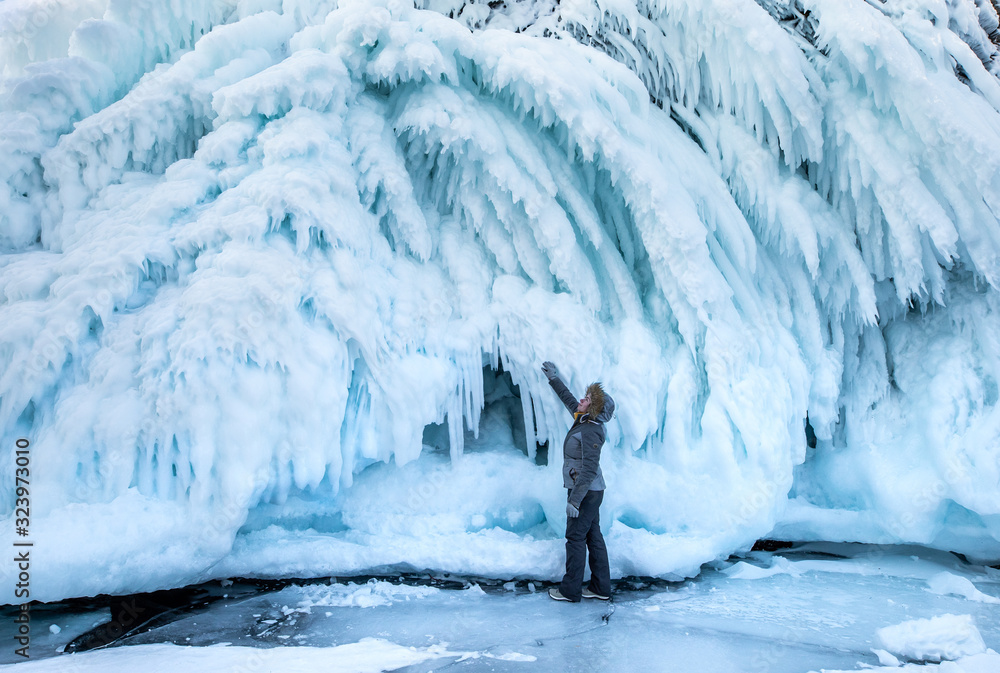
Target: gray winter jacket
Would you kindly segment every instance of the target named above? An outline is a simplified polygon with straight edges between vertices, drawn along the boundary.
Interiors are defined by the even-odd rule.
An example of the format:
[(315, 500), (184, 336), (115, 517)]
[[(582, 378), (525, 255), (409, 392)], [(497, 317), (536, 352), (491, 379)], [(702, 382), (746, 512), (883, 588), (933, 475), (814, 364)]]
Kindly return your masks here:
[[(595, 419), (585, 414), (575, 420), (564, 441), (563, 452), (563, 471), (564, 487), (570, 489), (569, 502), (578, 508), (589, 490), (604, 490), (606, 487), (600, 467), (600, 453), (605, 440), (605, 430), (604, 423), (611, 419), (615, 408), (614, 402), (610, 395), (605, 394), (605, 405), (600, 415)], [(570, 412), (575, 414), (579, 401), (574, 397), (560, 378), (556, 377), (548, 382)]]

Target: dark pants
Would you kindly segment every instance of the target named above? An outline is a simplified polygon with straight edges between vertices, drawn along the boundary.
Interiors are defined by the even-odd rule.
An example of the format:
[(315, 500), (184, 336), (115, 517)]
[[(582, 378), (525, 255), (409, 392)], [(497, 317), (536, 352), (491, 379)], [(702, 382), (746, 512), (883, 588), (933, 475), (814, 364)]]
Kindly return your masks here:
[(611, 593), (609, 563), (605, 542), (600, 529), (599, 509), (603, 498), (604, 491), (588, 491), (581, 504), (579, 517), (567, 519), (566, 542), (566, 571), (559, 589), (561, 594), (575, 603), (582, 599), (582, 585), (588, 549), (591, 577), (588, 587), (591, 592), (609, 597)]

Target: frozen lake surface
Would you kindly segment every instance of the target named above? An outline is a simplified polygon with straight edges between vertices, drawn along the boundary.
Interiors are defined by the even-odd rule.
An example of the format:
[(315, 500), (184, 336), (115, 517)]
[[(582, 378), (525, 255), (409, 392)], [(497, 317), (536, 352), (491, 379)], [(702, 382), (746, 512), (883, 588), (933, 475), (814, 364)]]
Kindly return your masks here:
[[(612, 602), (561, 603), (547, 599), (543, 583), (411, 575), (355, 581), (345, 579), (257, 585), (243, 581), (205, 585), (178, 593), (153, 595), (156, 601), (182, 603), (108, 647), (69, 655), (61, 651), (117, 611), (128, 625), (138, 624), (154, 613), (144, 597), (40, 606), (32, 611), (31, 661), (0, 668), (21, 671), (164, 671), (190, 673), (201, 670), (268, 671), (632, 671), (800, 673), (823, 670), (859, 670), (891, 664), (904, 666), (893, 670), (1000, 672), (1000, 570), (966, 563), (955, 555), (914, 548), (811, 544), (770, 553), (758, 552), (707, 568), (699, 577), (681, 583), (620, 579)], [(13, 620), (8, 614), (0, 631), (2, 642), (13, 643)], [(4, 664), (17, 660), (10, 645), (0, 655)]]

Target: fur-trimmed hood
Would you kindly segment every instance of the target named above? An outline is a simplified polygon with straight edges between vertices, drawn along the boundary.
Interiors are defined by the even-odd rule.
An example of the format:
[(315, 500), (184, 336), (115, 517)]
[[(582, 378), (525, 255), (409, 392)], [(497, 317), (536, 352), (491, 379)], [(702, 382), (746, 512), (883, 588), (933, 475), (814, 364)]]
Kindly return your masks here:
[(591, 397), (591, 405), (588, 411), (588, 415), (596, 421), (600, 423), (605, 423), (612, 418), (615, 410), (615, 403), (613, 399), (603, 388), (600, 382), (596, 382), (589, 385), (585, 393)]

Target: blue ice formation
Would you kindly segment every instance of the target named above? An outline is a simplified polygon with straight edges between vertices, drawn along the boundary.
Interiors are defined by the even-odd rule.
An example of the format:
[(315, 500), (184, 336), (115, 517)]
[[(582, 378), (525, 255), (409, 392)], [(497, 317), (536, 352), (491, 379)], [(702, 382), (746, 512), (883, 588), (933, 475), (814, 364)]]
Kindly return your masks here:
[[(17, 536), (15, 441), (29, 440), (33, 599), (141, 591), (230, 576), (318, 576), (403, 567), (510, 577), (555, 577), (560, 573), (563, 505), (558, 447), (569, 420), (538, 369), (545, 359), (557, 362), (575, 391), (600, 378), (619, 404), (602, 462), (609, 486), (603, 513), (614, 573), (679, 577), (764, 537), (923, 544), (985, 559), (1000, 557), (1000, 73), (998, 19), (990, 0), (506, 0), (341, 0), (5, 0), (0, 6), (0, 470), (7, 541)], [(14, 601), (12, 582), (0, 582), (6, 602)]]

